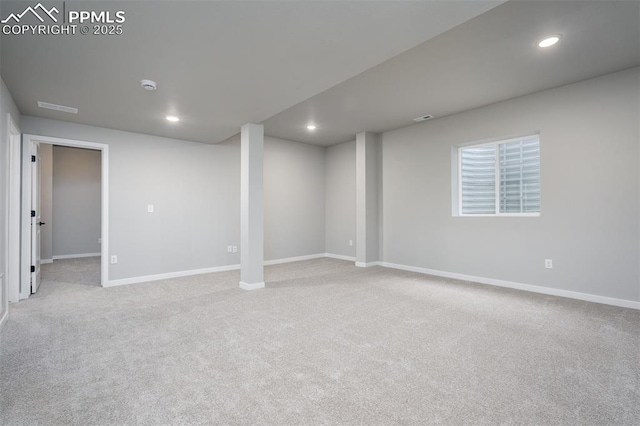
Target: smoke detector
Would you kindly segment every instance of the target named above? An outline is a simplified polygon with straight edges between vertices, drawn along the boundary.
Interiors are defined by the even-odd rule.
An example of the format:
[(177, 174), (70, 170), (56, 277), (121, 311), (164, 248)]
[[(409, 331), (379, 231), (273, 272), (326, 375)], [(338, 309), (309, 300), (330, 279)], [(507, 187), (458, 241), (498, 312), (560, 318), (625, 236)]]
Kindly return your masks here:
[(427, 120), (431, 119), (434, 117), (431, 115), (425, 115), (413, 119), (413, 121), (418, 122), (424, 121)]
[(144, 79), (140, 81), (142, 88), (148, 91), (153, 91), (157, 89), (157, 83), (151, 80), (148, 80)]

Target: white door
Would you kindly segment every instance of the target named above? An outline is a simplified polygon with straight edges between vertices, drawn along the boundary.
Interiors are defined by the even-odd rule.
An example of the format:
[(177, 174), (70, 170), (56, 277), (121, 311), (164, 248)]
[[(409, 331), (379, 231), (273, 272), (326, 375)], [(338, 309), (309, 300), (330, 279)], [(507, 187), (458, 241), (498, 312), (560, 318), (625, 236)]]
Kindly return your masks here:
[(40, 267), (41, 263), (40, 246), (41, 236), (40, 227), (45, 224), (41, 222), (40, 182), (40, 167), (39, 144), (34, 142), (32, 146), (31, 169), (31, 198), (31, 238), (32, 242), (31, 247), (31, 293), (36, 293), (40, 283)]

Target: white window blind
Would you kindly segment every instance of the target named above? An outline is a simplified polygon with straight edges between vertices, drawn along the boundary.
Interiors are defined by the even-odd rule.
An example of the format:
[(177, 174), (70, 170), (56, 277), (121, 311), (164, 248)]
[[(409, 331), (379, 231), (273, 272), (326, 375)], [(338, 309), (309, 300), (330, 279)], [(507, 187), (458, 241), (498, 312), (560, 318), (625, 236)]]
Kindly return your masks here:
[(461, 150), (462, 176), (461, 182), (462, 204), (462, 214), (494, 214), (496, 210), (496, 150), (494, 145), (483, 146), (466, 148)]
[(500, 215), (535, 214), (540, 212), (540, 150), (538, 134), (526, 137), (460, 148), (459, 153), (459, 173), (460, 215)]

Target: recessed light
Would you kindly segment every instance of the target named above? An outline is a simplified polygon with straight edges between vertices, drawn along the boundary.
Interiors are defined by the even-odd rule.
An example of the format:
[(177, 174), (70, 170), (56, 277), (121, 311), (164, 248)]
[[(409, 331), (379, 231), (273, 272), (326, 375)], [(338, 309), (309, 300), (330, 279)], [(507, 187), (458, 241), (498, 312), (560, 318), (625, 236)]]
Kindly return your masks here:
[(172, 115), (168, 115), (165, 117), (167, 121), (174, 122), (179, 122), (180, 120), (180, 118), (176, 116)]
[(314, 125), (307, 125), (306, 129), (311, 131), (316, 130), (317, 127)]
[(425, 115), (423, 116), (417, 117), (413, 119), (413, 121), (418, 122), (424, 121), (427, 120), (431, 119), (434, 117), (431, 115)]
[(561, 36), (559, 35), (553, 35), (545, 37), (543, 39), (539, 40), (537, 44), (539, 47), (544, 48), (549, 47), (555, 45), (559, 41)]

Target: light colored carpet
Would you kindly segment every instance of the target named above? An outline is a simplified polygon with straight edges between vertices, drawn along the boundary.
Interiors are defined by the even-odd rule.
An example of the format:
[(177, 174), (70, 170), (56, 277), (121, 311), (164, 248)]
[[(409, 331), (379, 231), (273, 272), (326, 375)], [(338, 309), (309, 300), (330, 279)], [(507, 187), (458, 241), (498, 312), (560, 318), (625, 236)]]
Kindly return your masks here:
[(375, 425), (412, 424), (490, 424), (583, 425), (640, 424), (640, 312), (632, 310), (438, 278), (376, 267), (361, 269), (341, 260), (321, 259), (266, 267), (267, 289), (249, 292), (238, 289), (238, 271), (205, 275), (105, 289), (76, 278), (83, 267), (89, 280), (95, 280), (96, 259), (44, 265), (42, 291), (28, 300), (11, 306), (9, 321), (0, 338), (0, 416), (3, 424), (75, 424), (79, 425), (158, 424), (352, 424)]

